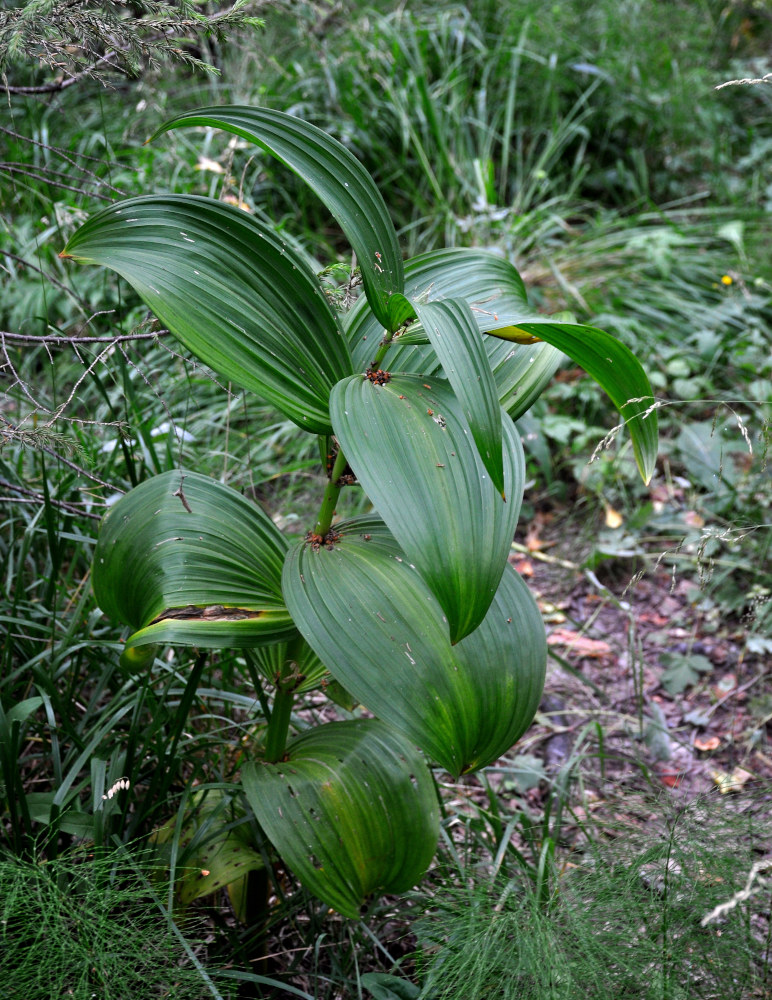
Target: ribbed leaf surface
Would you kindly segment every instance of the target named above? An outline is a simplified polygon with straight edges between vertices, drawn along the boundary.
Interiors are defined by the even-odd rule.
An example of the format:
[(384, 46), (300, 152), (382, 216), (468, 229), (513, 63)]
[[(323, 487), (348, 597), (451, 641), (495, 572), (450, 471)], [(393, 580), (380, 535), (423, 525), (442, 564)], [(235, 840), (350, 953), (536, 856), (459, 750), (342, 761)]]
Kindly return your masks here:
[(127, 649), (150, 643), (177, 643), (208, 647), (255, 646), (297, 634), (283, 601), (280, 582), (287, 543), (272, 521), (256, 506), (231, 489), (198, 473), (173, 471), (144, 482), (118, 500), (102, 522), (93, 562), (93, 587), (98, 604), (106, 614), (131, 626), (135, 631), (127, 643)]
[(436, 377), (425, 383), (419, 376), (395, 375), (382, 387), (358, 375), (342, 381), (333, 389), (330, 412), (336, 435), (357, 478), (409, 558), (437, 598), (446, 614), (452, 642), (456, 642), (480, 624), (498, 587), (516, 527), (524, 487), (524, 461), (520, 438), (510, 420), (504, 420), (504, 483), (507, 502), (502, 500), (481, 460), (461, 408), (448, 382)]
[(623, 343), (604, 331), (589, 326), (566, 323), (552, 323), (547, 320), (543, 322), (519, 322), (516, 327), (491, 331), (494, 336), (506, 339), (518, 338), (522, 333), (538, 337), (567, 354), (583, 368), (607, 393), (623, 418), (631, 436), (636, 461), (644, 482), (648, 483), (655, 469), (658, 441), (658, 422), (651, 385), (639, 361)]
[[(516, 269), (507, 261), (489, 252), (475, 249), (457, 248), (434, 251), (411, 259), (405, 263), (405, 295), (418, 305), (462, 298), (469, 306), (479, 329), (484, 333), (503, 325), (514, 325), (529, 318), (539, 319), (529, 305), (522, 281)], [(498, 398), (514, 420), (523, 414), (539, 395), (554, 373), (563, 357), (561, 352), (546, 343), (539, 343), (526, 347), (486, 337), (484, 347), (497, 386)], [(439, 361), (432, 346), (419, 346), (429, 340), (421, 324), (413, 324), (399, 338), (384, 362), (392, 371), (405, 371), (428, 375), (442, 374)], [(382, 325), (371, 311), (366, 299), (361, 299), (345, 318), (345, 327), (351, 348), (355, 371), (365, 371), (369, 366), (382, 334)]]
[(403, 291), (403, 266), (395, 231), (381, 194), (369, 174), (348, 149), (315, 126), (287, 114), (269, 109), (244, 106), (226, 106), (205, 108), (179, 115), (163, 125), (155, 135), (181, 126), (200, 125), (226, 130), (256, 144), (279, 160), (302, 178), (320, 198), (338, 222), (357, 255), (366, 294), (374, 313), (382, 325), (393, 330), (402, 322), (402, 306), (396, 301), (390, 302), (391, 293)]
[(345, 916), (357, 918), (361, 904), (371, 893), (406, 891), (420, 879), (434, 855), (439, 830), (437, 800), (431, 776), (424, 761), (405, 739), (378, 720), (362, 719), (317, 726), (288, 745), (286, 759), (278, 764), (248, 763), (242, 769), (242, 780), (248, 801), (265, 833), (304, 886)]
[[(170, 845), (185, 858), (181, 867), (184, 873), (177, 879), (176, 892), (179, 902), (185, 907), (195, 900), (211, 895), (244, 879), (249, 872), (262, 869), (265, 865), (264, 858), (254, 845), (254, 838), (248, 826), (233, 823), (233, 813), (222, 789), (209, 788), (191, 793), (191, 808), (186, 811), (181, 824), (176, 813), (152, 834), (153, 845)], [(192, 852), (187, 852), (192, 842), (194, 846)]]
[(210, 199), (184, 195), (135, 198), (109, 207), (87, 221), (71, 238), (62, 254), (82, 262), (101, 264), (118, 272), (132, 285), (155, 314), (189, 350), (224, 377), (264, 397), (304, 429), (323, 434), (330, 430), (327, 406), (331, 386), (353, 370), (346, 339), (317, 280), (298, 255), (272, 231), (238, 208)]
[(441, 302), (415, 306), (417, 314), (465, 416), (481, 459), (497, 491), (504, 495), (504, 479), (502, 449), (502, 415), (496, 386), (485, 349), (483, 337), (476, 324), (470, 308), (464, 300), (451, 299)]
[[(305, 641), (298, 642), (301, 636), (296, 636), (292, 641), (292, 661), (295, 665), (293, 691), (299, 694), (313, 690), (323, 685), (331, 676), (316, 654)], [(254, 648), (250, 653), (251, 659), (269, 683), (275, 683), (277, 676), (285, 674), (290, 650), (289, 641)]]
[(302, 543), (289, 551), (283, 575), (284, 598), (300, 630), (333, 675), (367, 708), (402, 732), (451, 773), (457, 774), (487, 765), (505, 753), (529, 725), (538, 706), (544, 680), (546, 645), (542, 620), (530, 592), (512, 567), (507, 565), (493, 603), (479, 628), (456, 645), (451, 647), (441, 607), (385, 527), (358, 519), (335, 526), (341, 537), (331, 550)]
[[(657, 411), (648, 412), (654, 401), (650, 384), (639, 362), (623, 343), (599, 329), (536, 314), (528, 307), (522, 282), (513, 265), (483, 250), (453, 249), (432, 252), (409, 260), (405, 266), (405, 294), (416, 303), (462, 297), (470, 306), (481, 331), (491, 334), (484, 343), (497, 386), (499, 400), (513, 420), (518, 418), (529, 408), (551, 378), (564, 353), (586, 370), (604, 389), (627, 423), (639, 468), (646, 483), (653, 473), (657, 450)], [(439, 362), (432, 346), (420, 346), (427, 332), (414, 323), (400, 339), (383, 364), (393, 371), (409, 371), (431, 376), (439, 369)], [(380, 336), (380, 326), (363, 300), (348, 315), (345, 325), (356, 370), (365, 370)], [(537, 337), (542, 343), (522, 344), (529, 337)]]

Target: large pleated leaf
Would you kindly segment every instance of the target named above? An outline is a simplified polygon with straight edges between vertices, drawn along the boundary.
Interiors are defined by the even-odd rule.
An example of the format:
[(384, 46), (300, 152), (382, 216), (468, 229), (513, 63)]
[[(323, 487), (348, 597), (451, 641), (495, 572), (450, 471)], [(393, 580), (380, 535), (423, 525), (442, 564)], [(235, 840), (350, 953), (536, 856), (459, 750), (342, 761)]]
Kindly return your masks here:
[(504, 480), (506, 503), (497, 492), (481, 460), (459, 403), (445, 379), (433, 378), (430, 384), (413, 375), (395, 375), (382, 386), (356, 375), (337, 384), (331, 396), (331, 417), (338, 440), (357, 478), (409, 558), (435, 594), (446, 615), (451, 638), (454, 643), (479, 625), (498, 587), (516, 527), (524, 486), (524, 458), (519, 436), (510, 420), (504, 420)]
[(434, 855), (439, 829), (437, 800), (431, 776), (422, 758), (404, 738), (376, 719), (363, 719), (317, 726), (288, 745), (284, 761), (274, 764), (251, 762), (242, 767), (242, 781), (248, 800), (263, 830), (303, 885), (346, 917), (357, 918), (361, 904), (373, 893), (406, 891), (420, 879)]
[[(648, 377), (631, 351), (613, 336), (598, 329), (537, 314), (528, 307), (522, 282), (513, 265), (485, 251), (466, 249), (434, 251), (408, 261), (405, 267), (405, 293), (412, 301), (437, 301), (451, 297), (462, 298), (469, 304), (481, 330), (493, 336), (486, 338), (486, 348), (501, 402), (513, 420), (518, 418), (529, 408), (550, 379), (565, 353), (602, 386), (625, 420), (631, 435), (636, 461), (646, 483), (653, 473), (657, 449), (657, 414), (651, 408), (654, 401)], [(420, 346), (427, 335), (423, 328), (414, 324), (400, 337), (384, 363), (392, 370), (413, 371), (432, 376), (440, 367), (432, 346)], [(364, 300), (352, 310), (345, 323), (355, 369), (362, 371), (382, 332)], [(541, 342), (526, 343), (532, 337)]]
[(152, 643), (176, 643), (206, 647), (243, 647), (278, 641), (297, 634), (281, 594), (281, 573), (288, 543), (268, 517), (256, 506), (231, 489), (198, 473), (173, 471), (144, 482), (119, 499), (103, 520), (95, 550), (92, 578), (97, 603), (107, 615), (129, 625), (135, 631), (126, 644), (128, 649)]
[(494, 336), (508, 340), (515, 340), (524, 335), (536, 336), (567, 354), (598, 382), (609, 396), (622, 416), (631, 436), (636, 461), (642, 477), (648, 484), (655, 469), (658, 442), (657, 417), (651, 385), (639, 361), (623, 343), (604, 331), (585, 325), (549, 322), (545, 317), (545, 321), (529, 321), (491, 331)]
[(364, 706), (402, 732), (451, 773), (457, 774), (485, 766), (504, 754), (529, 726), (540, 700), (546, 664), (546, 642), (540, 614), (528, 589), (510, 565), (506, 567), (492, 605), (479, 628), (456, 645), (450, 645), (441, 607), (383, 524), (357, 519), (335, 526), (340, 538), (331, 549), (300, 544), (289, 551), (283, 575), (284, 596), (299, 628), (331, 672)]
[(483, 337), (476, 324), (470, 308), (464, 300), (449, 299), (438, 303), (415, 305), (416, 312), (447, 378), (459, 402), (484, 465), (497, 491), (504, 495), (504, 479), (502, 449), (502, 418), (496, 386), (485, 349)]
[[(540, 319), (528, 303), (523, 283), (516, 269), (507, 261), (489, 252), (476, 249), (456, 248), (433, 251), (408, 260), (405, 265), (405, 295), (416, 304), (440, 302), (447, 299), (463, 299), (469, 306), (479, 329), (484, 333), (506, 324), (511, 326), (527, 319)], [(517, 419), (531, 405), (549, 381), (563, 358), (562, 352), (546, 343), (538, 343), (525, 347), (486, 337), (484, 345), (497, 387), (498, 397), (513, 419)], [(429, 339), (420, 323), (411, 326), (398, 337), (385, 363), (391, 370), (413, 372), (430, 376), (441, 372), (440, 363), (431, 345), (421, 346)], [(355, 371), (368, 369), (383, 332), (382, 326), (364, 298), (360, 300), (345, 319), (345, 327), (351, 348)]]
[(87, 263), (103, 264), (123, 275), (167, 328), (193, 353), (223, 376), (267, 399), (301, 427), (322, 434), (330, 430), (327, 406), (330, 388), (353, 370), (348, 347), (334, 314), (315, 277), (296, 253), (268, 228), (238, 208), (210, 199), (184, 195), (139, 197), (111, 206), (90, 219), (70, 238), (62, 255)]
[[(519, 420), (530, 408), (538, 398), (552, 379), (564, 358), (563, 354), (544, 341), (528, 346), (513, 345), (494, 369), (494, 375), (497, 385), (500, 404), (511, 420)], [(494, 338), (486, 337), (485, 341), (489, 356), (497, 356), (488, 345), (501, 343)]]
[(403, 291), (403, 266), (395, 231), (382, 196), (369, 174), (348, 149), (315, 126), (287, 114), (265, 108), (242, 106), (207, 107), (182, 114), (165, 123), (155, 135), (181, 126), (200, 125), (223, 129), (255, 143), (300, 176), (315, 192), (338, 222), (357, 255), (366, 294), (374, 313), (382, 325), (393, 330), (403, 321), (402, 304), (390, 298), (393, 293)]

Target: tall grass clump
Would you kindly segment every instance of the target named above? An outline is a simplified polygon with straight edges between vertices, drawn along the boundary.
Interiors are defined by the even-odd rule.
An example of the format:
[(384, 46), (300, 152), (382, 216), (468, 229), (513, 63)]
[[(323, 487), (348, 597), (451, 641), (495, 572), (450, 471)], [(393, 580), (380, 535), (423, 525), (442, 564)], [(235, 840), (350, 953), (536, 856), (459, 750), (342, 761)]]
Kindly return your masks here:
[[(109, 1000), (131, 1000), (136, 997), (173, 997), (177, 1000), (194, 1000), (234, 994), (217, 992), (197, 956), (166, 913), (150, 880), (153, 865), (137, 854), (132, 860), (115, 853), (91, 855), (81, 849), (51, 862), (41, 858), (26, 860), (0, 854), (0, 967), (3, 979), (3, 995), (10, 1000), (47, 1000), (53, 996), (89, 1000), (96, 996)], [(199, 956), (204, 956), (200, 942), (195, 942), (196, 928), (188, 928)]]
[(460, 869), (454, 864), (443, 873), (437, 891), (426, 900), (428, 911), (413, 926), (420, 945), (416, 972), (424, 1000), (513, 1000), (615, 1000), (621, 996), (643, 1000), (719, 997), (734, 1000), (763, 995), (769, 984), (769, 922), (766, 902), (761, 896), (730, 912), (719, 924), (702, 924), (705, 915), (743, 886), (755, 859), (754, 846), (767, 844), (772, 828), (759, 806), (737, 813), (716, 795), (679, 807), (661, 801), (652, 804), (651, 826), (637, 829), (631, 821), (624, 829), (594, 829), (582, 848), (550, 865), (547, 901), (521, 871), (502, 868), (488, 881), (485, 860), (479, 856)]
[[(590, 203), (626, 211), (685, 198), (764, 206), (771, 179), (762, 154), (769, 141), (769, 95), (735, 88), (714, 92), (736, 57), (762, 58), (769, 26), (762, 17), (743, 31), (722, 4), (672, 4), (666, 35), (655, 3), (594, 4), (591, 10), (577, 0), (554, 6), (547, 12), (531, 0), (501, 6), (474, 0), (464, 5), (357, 10), (352, 19), (332, 16), (318, 24), (313, 6), (301, 7), (274, 51), (293, 38), (293, 52), (272, 60), (255, 50), (232, 67), (228, 89), (235, 99), (254, 98), (254, 80), (285, 107), (331, 130), (363, 160), (404, 224), (404, 238), (411, 253), (445, 243), (490, 240), (492, 234), (514, 228), (520, 245), (565, 231), (577, 209)], [(247, 173), (247, 188), (270, 198), (276, 194), (271, 172), (260, 162)], [(314, 209), (303, 201), (299, 207), (313, 231)]]

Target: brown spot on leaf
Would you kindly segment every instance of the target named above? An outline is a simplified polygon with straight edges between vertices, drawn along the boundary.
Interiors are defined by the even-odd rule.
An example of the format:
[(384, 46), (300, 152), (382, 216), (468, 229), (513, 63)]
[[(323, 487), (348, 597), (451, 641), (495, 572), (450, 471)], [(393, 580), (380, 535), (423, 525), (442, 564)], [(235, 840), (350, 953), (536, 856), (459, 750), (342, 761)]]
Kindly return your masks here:
[(151, 625), (170, 620), (201, 621), (231, 621), (260, 618), (263, 612), (250, 609), (217, 605), (201, 606), (190, 605), (180, 608), (168, 608), (150, 623)]

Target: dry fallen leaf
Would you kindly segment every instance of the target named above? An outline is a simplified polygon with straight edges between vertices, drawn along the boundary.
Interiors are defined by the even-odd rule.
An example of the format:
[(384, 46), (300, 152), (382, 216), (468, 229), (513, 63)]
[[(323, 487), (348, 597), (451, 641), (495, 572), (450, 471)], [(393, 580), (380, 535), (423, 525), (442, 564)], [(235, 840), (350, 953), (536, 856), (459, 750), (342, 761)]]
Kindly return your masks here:
[(557, 543), (554, 541), (545, 542), (541, 537), (541, 533), (547, 524), (549, 517), (536, 512), (526, 531), (525, 545), (529, 552), (535, 552), (552, 547)]
[(743, 768), (738, 766), (730, 773), (719, 770), (712, 770), (710, 773), (714, 782), (718, 787), (719, 792), (723, 795), (735, 792), (741, 791), (744, 785), (753, 777), (752, 773)]
[(723, 698), (737, 687), (737, 677), (732, 673), (727, 673), (714, 685), (710, 686), (714, 696), (718, 701)]
[(235, 206), (250, 214), (252, 210), (248, 203), (247, 203), (233, 195), (228, 194), (221, 199), (226, 203)]
[(560, 624), (566, 621), (566, 616), (558, 606), (549, 601), (537, 600), (539, 609), (545, 622), (549, 624)]
[(694, 740), (694, 746), (698, 751), (705, 752), (715, 751), (720, 745), (721, 741), (717, 735), (703, 738), (697, 737)]
[(549, 635), (547, 640), (548, 644), (564, 646), (567, 652), (572, 652), (581, 657), (600, 659), (611, 655), (612, 651), (610, 645), (604, 641), (592, 639), (575, 632), (564, 629), (557, 629)]
[(528, 577), (533, 577), (534, 573), (534, 568), (532, 563), (530, 560), (523, 558), (512, 560), (512, 564), (514, 568), (521, 576)]
[(671, 788), (678, 788), (684, 776), (684, 772), (669, 762), (659, 761), (654, 763), (654, 769), (665, 786)]
[(222, 175), (225, 171), (224, 167), (218, 162), (204, 156), (199, 156), (197, 164), (195, 168), (198, 171), (204, 171)]

